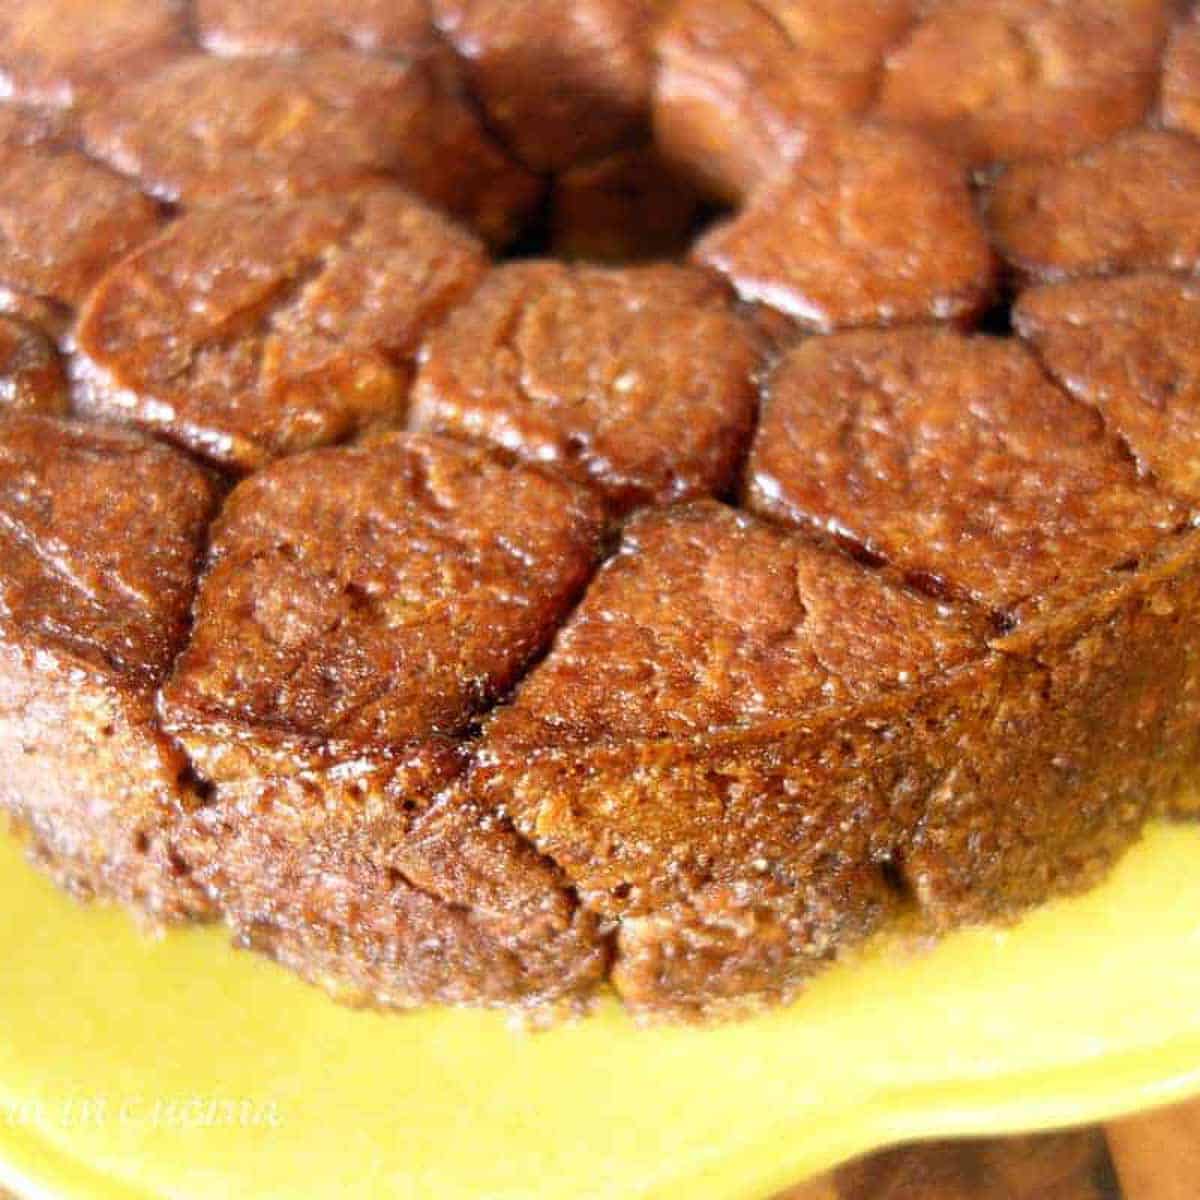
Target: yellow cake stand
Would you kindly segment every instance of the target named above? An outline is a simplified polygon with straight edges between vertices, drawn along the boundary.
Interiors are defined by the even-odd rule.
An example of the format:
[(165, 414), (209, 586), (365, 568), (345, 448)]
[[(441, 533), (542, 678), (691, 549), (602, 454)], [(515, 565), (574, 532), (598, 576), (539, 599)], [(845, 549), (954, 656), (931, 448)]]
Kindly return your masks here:
[(0, 842), (0, 1181), (30, 1200), (208, 1200), (315, 1197), (457, 1200), (641, 1199), (756, 1200), (850, 1155), (901, 1138), (1038, 1128), (1094, 1120), (1200, 1091), (1200, 827), (1154, 827), (1103, 888), (1075, 900), (1048, 905), (1010, 930), (967, 930), (924, 952), (880, 946), (856, 963), (831, 970), (788, 1010), (719, 1030), (636, 1030), (611, 1001), (592, 1019), (545, 1034), (516, 1034), (497, 1015), (439, 1010), (388, 1016), (343, 1010), (265, 961), (230, 949), (219, 930), (186, 931), (151, 940), (117, 912), (80, 908), (27, 868), (12, 843)]

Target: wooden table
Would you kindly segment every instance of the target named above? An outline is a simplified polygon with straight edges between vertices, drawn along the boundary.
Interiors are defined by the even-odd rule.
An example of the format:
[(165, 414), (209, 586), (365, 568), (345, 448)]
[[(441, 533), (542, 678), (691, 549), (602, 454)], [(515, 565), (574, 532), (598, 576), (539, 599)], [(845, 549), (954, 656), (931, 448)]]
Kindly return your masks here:
[(933, 1143), (882, 1152), (842, 1168), (826, 1178), (795, 1188), (776, 1200), (1198, 1200), (1200, 1196), (1200, 1102), (1196, 1102), (1116, 1122), (1107, 1127), (1008, 1139)]

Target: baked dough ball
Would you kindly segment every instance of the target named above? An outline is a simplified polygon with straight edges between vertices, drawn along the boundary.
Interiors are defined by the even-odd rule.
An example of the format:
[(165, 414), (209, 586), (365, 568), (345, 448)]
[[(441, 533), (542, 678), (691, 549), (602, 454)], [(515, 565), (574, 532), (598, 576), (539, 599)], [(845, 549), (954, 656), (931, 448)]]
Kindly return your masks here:
[(509, 264), (492, 273), (473, 297), (427, 341), (413, 395), (412, 422), (416, 428), (484, 440), (529, 462), (546, 464), (600, 490), (616, 513), (644, 503), (668, 503), (688, 496), (718, 493), (729, 485), (752, 426), (757, 400), (758, 338), (732, 310), (723, 288), (700, 272), (673, 264), (615, 269), (535, 262)]
[(1200, 192), (1200, 145), (1176, 132), (1138, 130), (1062, 163), (1019, 164), (1003, 173), (990, 189), (983, 209), (996, 246), (1021, 279), (1048, 280), (1149, 269), (1194, 271), (1200, 263), (1200, 209), (1194, 199)]
[(140, 193), (135, 185), (74, 151), (38, 141), (28, 145), (0, 145), (0, 286), (7, 291), (71, 309), (80, 305), (103, 272), (156, 233), (162, 220), (155, 204)]
[(598, 982), (606, 958), (593, 920), (573, 907), (552, 868), (496, 820), (471, 811), (447, 791), (464, 762), (450, 740), (541, 651), (588, 577), (598, 549), (599, 513), (586, 494), (547, 474), (503, 466), (483, 451), (440, 439), (396, 433), (364, 445), (326, 449), (274, 464), (233, 490), (215, 527), (192, 635), (162, 696), (166, 722), (213, 788), (212, 802), (197, 816), (185, 851), (198, 876), (217, 891), (236, 934), (344, 998), (403, 1006), (427, 1002), (536, 1006), (586, 996)]
[(1053, 376), (1077, 398), (1095, 407), (1132, 453), (1141, 469), (1192, 499), (1200, 498), (1200, 283), (1156, 273), (1109, 279), (1084, 280), (1030, 289), (1019, 298), (1014, 310), (1014, 323), (1019, 334), (1029, 341)]
[(232, 60), (194, 54), (127, 88), (86, 115), (82, 130), (88, 151), (161, 198), (189, 206), (243, 199), (290, 198), (345, 188), (390, 175), (427, 200), (476, 225), (488, 237), (504, 241), (536, 198), (538, 186), (492, 143), (437, 58), (402, 63), (331, 50), (300, 57)]
[(470, 81), (491, 122), (522, 161), (538, 171), (555, 171), (614, 150), (640, 130), (648, 116), (652, 67), (651, 28), (663, 0), (452, 0), (432, 0), (436, 21), (463, 60)]
[(913, 124), (941, 140), (974, 167), (1022, 159), (1066, 157), (1140, 122), (1156, 97), (1160, 56), (1169, 17), (1169, 0), (941, 0), (931, 6), (907, 39), (888, 56), (878, 111), (889, 119)]
[(160, 66), (185, 48), (180, 5), (171, 0), (6, 0), (0, 11), (0, 94), (17, 100), (63, 107), (87, 105)]
[(485, 255), (475, 239), (401, 190), (389, 187), (352, 195), (272, 205), (232, 205), (199, 210), (177, 221), (158, 238), (114, 268), (96, 289), (80, 319), (78, 338), (82, 407), (89, 412), (157, 431), (227, 469), (253, 471), (273, 458), (345, 438), (370, 425), (403, 419), (419, 339), (477, 284), (485, 269)]
[(1179, 503), (1145, 486), (1093, 411), (1069, 398), (1045, 377), (1033, 356), (1015, 342), (935, 330), (912, 330), (888, 334), (864, 333), (808, 341), (781, 360), (768, 381), (764, 413), (750, 456), (747, 493), (752, 509), (832, 536), (936, 594), (968, 598), (1009, 619), (1095, 587), (1104, 574), (1134, 560), (1186, 521)]
[(654, 94), (654, 128), (665, 155), (688, 170), (719, 198), (737, 202), (802, 146), (805, 133), (814, 121), (862, 114), (872, 103), (884, 54), (908, 28), (917, 5), (911, 0), (708, 0), (682, 0), (671, 8), (656, 42), (660, 63)]
[(181, 867), (174, 835), (184, 814), (200, 801), (189, 785), (185, 758), (158, 728), (154, 693), (186, 637), (203, 540), (217, 500), (215, 481), (183, 455), (130, 431), (87, 426), (37, 414), (0, 414), (0, 804), (29, 835), (34, 853), (59, 881), (80, 895), (99, 895), (134, 905), (158, 919), (208, 914), (209, 901)]
[(761, 188), (735, 217), (707, 233), (693, 250), (694, 259), (727, 277), (742, 299), (768, 307), (808, 329), (824, 332), (850, 327), (891, 325), (925, 321), (967, 321), (986, 306), (992, 287), (993, 259), (960, 166), (950, 155), (912, 134), (877, 126), (846, 126), (830, 129), (811, 140), (803, 156)]

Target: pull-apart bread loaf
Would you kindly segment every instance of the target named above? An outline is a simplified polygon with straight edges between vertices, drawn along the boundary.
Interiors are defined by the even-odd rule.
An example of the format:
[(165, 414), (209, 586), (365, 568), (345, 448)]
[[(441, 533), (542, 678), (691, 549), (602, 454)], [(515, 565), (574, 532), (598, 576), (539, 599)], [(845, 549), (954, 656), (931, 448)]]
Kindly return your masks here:
[(1200, 788), (1200, 22), (1181, 0), (110, 0), (6, 0), (0, 12), (0, 802), (38, 861), (74, 893), (114, 899), (160, 922), (208, 917), (341, 1000), (397, 1008), (441, 1002), (507, 1008), (536, 1021), (584, 1010), (605, 984), (643, 1021), (726, 1018), (790, 999), (812, 974), (890, 926), (932, 935), (966, 922), (1000, 920), (1098, 880), (1153, 816), (1194, 816)]

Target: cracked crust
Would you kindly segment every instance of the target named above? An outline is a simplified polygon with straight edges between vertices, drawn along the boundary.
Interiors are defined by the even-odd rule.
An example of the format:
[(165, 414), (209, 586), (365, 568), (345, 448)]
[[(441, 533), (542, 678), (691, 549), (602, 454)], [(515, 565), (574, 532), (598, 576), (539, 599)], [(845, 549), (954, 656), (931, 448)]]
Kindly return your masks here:
[(822, 743), (819, 732), (837, 713), (898, 690), (908, 692), (984, 653), (977, 624), (788, 533), (712, 502), (640, 514), (541, 664), (487, 723), (472, 785), (486, 803), (504, 809), (533, 844), (560, 864), (586, 904), (606, 918), (620, 918), (615, 982), (629, 1005), (647, 1013), (720, 1015), (790, 995), (837, 948), (858, 941), (893, 907), (869, 842), (891, 827), (883, 778), (840, 766), (841, 742)]
[(537, 184), (504, 157), (468, 109), (445, 62), (435, 56), (407, 62), (368, 57), (341, 50), (325, 50), (298, 57), (232, 60), (194, 54), (127, 88), (86, 115), (81, 128), (88, 151), (165, 200), (193, 205), (297, 197), (340, 190), (389, 176), (479, 228), (487, 237), (504, 238), (513, 222), (536, 200)]
[(276, 464), (234, 490), (214, 531), (192, 636), (162, 696), (166, 723), (215, 792), (197, 818), (183, 852), (199, 879), (212, 889), (236, 932), (340, 995), (400, 1006), (432, 1001), (539, 1006), (583, 997), (596, 983), (605, 959), (594, 920), (574, 910), (554, 873), (504, 827), (447, 791), (464, 763), (452, 739), (540, 652), (592, 569), (600, 530), (600, 514), (586, 495), (545, 474), (502, 466), (482, 451), (441, 439), (393, 433), (361, 446), (320, 451)]
[(747, 503), (758, 512), (834, 536), (936, 593), (968, 598), (1010, 621), (1097, 587), (1107, 574), (1147, 552), (1187, 521), (1184, 506), (1143, 484), (1095, 414), (1071, 400), (1045, 377), (1035, 359), (1016, 342), (916, 329), (892, 334), (854, 334), (808, 342), (781, 359), (768, 382), (764, 415), (754, 442), (748, 469)]
[(980, 645), (969, 623), (918, 595), (885, 585), (859, 565), (825, 552), (792, 533), (708, 500), (669, 510), (639, 514), (626, 527), (619, 552), (605, 564), (548, 658), (519, 689), (515, 703), (496, 712), (487, 729), (490, 745), (554, 746), (646, 738), (677, 739), (729, 729), (744, 729), (865, 699), (889, 687), (904, 686), (970, 658)]
[(62, 415), (69, 409), (70, 400), (66, 375), (54, 343), (34, 326), (17, 318), (0, 316), (0, 412), (31, 411)]
[(428, 0), (196, 0), (194, 22), (200, 42), (215, 53), (230, 55), (265, 55), (347, 47), (374, 53), (409, 55), (425, 51), (431, 42), (431, 24)]
[(159, 731), (154, 712), (154, 692), (185, 636), (201, 540), (217, 498), (212, 479), (179, 455), (129, 432), (99, 429), (34, 415), (0, 416), (0, 802), (30, 834), (35, 852), (61, 882), (82, 893), (113, 897), (163, 918), (206, 913), (208, 904), (180, 867), (174, 843), (175, 823), (195, 801), (187, 784), (186, 761)]
[(1139, 123), (1155, 100), (1161, 54), (1171, 9), (1169, 0), (952, 0), (932, 5), (907, 39), (888, 56), (877, 112), (890, 120), (911, 125), (935, 137), (974, 168), (1017, 160), (1067, 157)]
[(745, 197), (802, 146), (813, 124), (863, 113), (872, 103), (884, 54), (909, 25), (916, 9), (913, 0), (726, 0), (718, 5), (702, 0), (683, 0), (672, 8), (655, 43), (660, 62), (653, 103), (655, 135), (665, 155), (720, 198), (734, 202)]
[(6, 0), (0, 15), (0, 94), (19, 101), (62, 107), (92, 104), (137, 77), (147, 74), (184, 49), (180, 6), (171, 0)]
[(1143, 270), (1194, 271), (1200, 263), (1200, 209), (1192, 202), (1200, 186), (1200, 146), (1191, 139), (1171, 131), (1138, 130), (1062, 163), (1022, 164), (1003, 173), (985, 195), (984, 212), (997, 248), (1021, 280), (1035, 282)]
[(536, 261), (500, 267), (426, 343), (413, 396), (412, 423), (417, 428), (483, 440), (530, 462), (550, 465), (578, 481), (596, 486), (616, 514), (636, 506), (716, 493), (728, 487), (752, 425), (757, 402), (755, 379), (762, 347), (748, 325), (735, 315), (722, 288), (697, 270), (670, 265), (610, 269)]
[[(971, 921), (1004, 919), (1049, 896), (1091, 886), (1136, 838), (1147, 816), (1175, 803), (1200, 762), (1200, 700), (1193, 685), (1200, 649), (1192, 633), (1200, 606), (1200, 546), (1194, 533), (1147, 552), (1135, 570), (1113, 574), (1076, 601), (1032, 616), (1012, 634), (990, 636), (986, 610), (940, 603), (892, 588), (885, 578), (746, 516), (700, 505), (638, 518), (636, 540), (605, 568), (545, 660), (488, 723), (471, 783), (483, 802), (507, 811), (536, 846), (559, 862), (587, 906), (618, 922), (613, 981), (640, 1020), (721, 1019), (788, 998), (815, 972), (904, 906), (935, 932)], [(705, 589), (703, 576), (724, 557), (730, 532), (763, 542), (766, 563), (792, 554), (813, 563), (787, 613), (792, 630), (773, 594), (792, 569), (759, 575), (743, 548), (736, 553), (740, 619), (721, 612), (733, 600), (728, 586)]]
[(134, 185), (76, 152), (48, 142), (49, 131), (25, 124), (25, 139), (15, 136), (0, 148), (0, 286), (12, 293), (71, 309), (80, 305), (104, 271), (154, 235), (161, 225), (158, 210)]
[(405, 779), (392, 810), (365, 814), (323, 809), (279, 780), (270, 788), (223, 788), (218, 801), (199, 813), (182, 847), (198, 876), (217, 896), (239, 942), (271, 957), (344, 1003), (404, 1009), (431, 1003), (502, 1007), (538, 1024), (584, 1010), (607, 969), (607, 944), (594, 917), (574, 904), (556, 871), (500, 822), (471, 808), (452, 791), (413, 817), (402, 808), (416, 785), (425, 793), (450, 777), (427, 767)]
[(527, 167), (548, 173), (602, 156), (631, 141), (644, 123), (649, 106), (652, 69), (651, 30), (663, 0), (533, 0), (432, 0), (436, 23), (460, 55), (468, 79), (492, 125)]
[(929, 321), (968, 321), (985, 307), (992, 289), (993, 258), (957, 161), (914, 135), (872, 126), (842, 126), (810, 138), (802, 156), (760, 189), (735, 217), (706, 234), (693, 249), (694, 260), (726, 276), (743, 300), (765, 306), (813, 332)]
[(234, 471), (253, 470), (274, 458), (345, 438), (371, 424), (394, 423), (404, 416), (418, 342), (424, 332), (471, 291), (484, 272), (485, 256), (476, 240), (398, 189), (376, 189), (356, 195), (267, 206), (237, 205), (198, 211), (174, 223), (164, 234), (110, 272), (91, 297), (78, 327), (82, 409), (105, 418), (134, 421)]
[(543, 647), (557, 619), (586, 581), (596, 552), (600, 517), (588, 496), (546, 474), (504, 467), (477, 448), (414, 434), (387, 434), (361, 446), (330, 449), (282, 461), (242, 483), (230, 497), (215, 528), (193, 636), (164, 695), (172, 727), (191, 745), (206, 775), (224, 778), (202, 746), (220, 754), (220, 727), (244, 728), (252, 739), (394, 747), (435, 734), (454, 735), (488, 700), (508, 688), (523, 665)]
[(1013, 311), (1017, 332), (1033, 346), (1055, 378), (1077, 398), (1095, 407), (1132, 453), (1143, 473), (1154, 475), (1178, 493), (1194, 500), (1200, 499), (1200, 286), (1187, 280), (1153, 273), (1114, 279), (1090, 280), (1034, 288), (1022, 294)]

